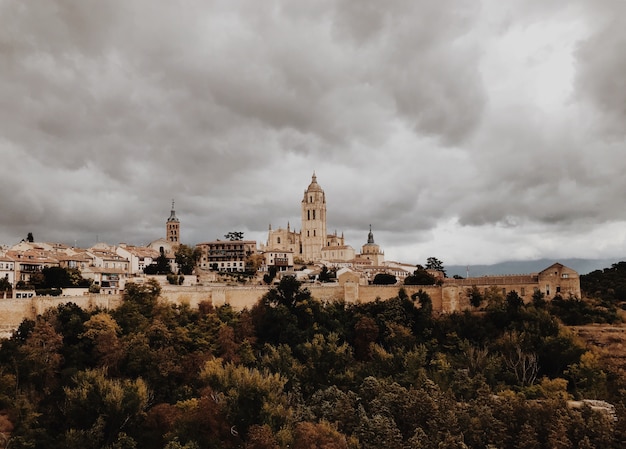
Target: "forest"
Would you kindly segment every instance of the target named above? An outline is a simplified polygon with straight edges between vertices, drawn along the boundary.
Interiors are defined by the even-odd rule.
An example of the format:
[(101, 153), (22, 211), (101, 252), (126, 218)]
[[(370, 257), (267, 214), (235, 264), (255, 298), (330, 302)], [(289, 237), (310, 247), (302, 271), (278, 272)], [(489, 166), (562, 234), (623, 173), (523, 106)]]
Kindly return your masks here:
[(580, 283), (591, 286), (589, 298), (558, 298), (548, 301), (537, 293), (527, 305), (513, 292), (504, 297), (496, 290), (474, 294), (475, 311), (435, 315), (429, 295), (421, 291), (409, 297), (401, 287), (396, 296), (369, 303), (318, 302), (295, 278), (285, 277), (250, 309), (236, 311), (228, 306), (214, 307), (206, 301), (197, 308), (162, 301), (158, 283), (127, 284), (121, 306), (114, 310), (84, 310), (72, 303), (59, 305), (33, 320), (25, 320), (9, 339), (3, 340), (0, 347), (0, 448), (204, 449), (209, 448), (283, 449), (466, 448), (563, 449), (626, 448), (626, 370), (596, 348), (587, 347), (566, 325), (598, 322), (619, 324), (620, 298), (600, 272)]

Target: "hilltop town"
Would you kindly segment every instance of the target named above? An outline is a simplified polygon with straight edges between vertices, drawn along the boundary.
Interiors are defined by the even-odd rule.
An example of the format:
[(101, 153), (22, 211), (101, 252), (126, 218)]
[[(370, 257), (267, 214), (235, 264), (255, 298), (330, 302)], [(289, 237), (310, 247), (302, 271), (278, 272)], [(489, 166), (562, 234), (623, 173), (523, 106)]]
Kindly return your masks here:
[[(181, 221), (176, 214), (174, 201), (165, 225), (165, 235), (143, 246), (99, 243), (89, 248), (79, 248), (59, 243), (36, 242), (32, 236), (12, 246), (0, 249), (0, 277), (3, 287), (0, 296), (20, 299), (42, 294), (84, 295), (90, 293), (119, 294), (128, 282), (141, 282), (155, 275), (163, 284), (190, 287), (247, 285), (252, 286), (270, 284), (287, 274), (309, 282), (331, 282), (344, 288), (343, 298), (357, 301), (370, 296), (362, 293), (367, 286), (385, 284), (421, 285), (436, 289), (434, 296), (441, 298), (441, 311), (451, 311), (469, 307), (471, 289), (496, 289), (504, 295), (514, 290), (526, 303), (536, 291), (550, 298), (555, 295), (580, 297), (580, 284), (577, 272), (556, 262), (538, 273), (470, 278), (447, 278), (441, 264), (435, 259), (424, 267), (385, 260), (385, 253), (375, 241), (371, 225), (366, 241), (358, 252), (346, 243), (343, 233), (327, 233), (327, 206), (325, 194), (314, 173), (301, 202), (301, 230), (295, 230), (288, 222), (285, 227), (269, 228), (266, 242), (244, 240), (242, 232), (229, 232), (221, 239), (199, 243), (192, 248), (181, 243)], [(70, 288), (43, 290), (43, 275), (53, 268), (62, 268), (79, 278)], [(47, 285), (47, 287), (67, 287), (67, 285)]]

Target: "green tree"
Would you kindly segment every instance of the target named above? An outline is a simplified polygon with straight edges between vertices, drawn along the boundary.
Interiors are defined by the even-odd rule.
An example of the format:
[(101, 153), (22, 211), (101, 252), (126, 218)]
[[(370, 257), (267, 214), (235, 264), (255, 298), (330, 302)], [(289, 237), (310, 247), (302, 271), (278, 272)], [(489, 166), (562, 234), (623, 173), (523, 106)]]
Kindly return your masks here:
[(404, 281), (404, 285), (435, 285), (436, 281), (435, 277), (430, 274), (422, 267), (419, 264), (416, 269), (412, 275), (406, 277)]
[(192, 274), (195, 268), (197, 263), (201, 256), (201, 251), (199, 247), (193, 248), (186, 245), (181, 244), (176, 251), (175, 256), (175, 260), (178, 266), (179, 274), (190, 275)]
[(12, 290), (12, 286), (8, 279), (8, 275), (5, 277), (0, 278), (0, 291), (8, 291)]
[(467, 290), (467, 295), (469, 299), (471, 305), (476, 308), (480, 307), (484, 299), (477, 286), (473, 286), (472, 288)]
[(324, 265), (322, 268), (318, 277), (318, 280), (323, 283), (331, 282), (333, 278), (333, 272), (331, 271)]
[(149, 396), (148, 388), (142, 379), (130, 380), (108, 379), (104, 370), (86, 370), (76, 374), (71, 385), (64, 388), (65, 402), (62, 410), (67, 428), (65, 439), (74, 443), (64, 447), (87, 447), (99, 448), (116, 441), (120, 432), (142, 414), (148, 404)]
[(246, 435), (251, 425), (258, 424), (267, 424), (274, 428), (278, 428), (286, 422), (290, 412), (287, 395), (283, 392), (287, 380), (280, 375), (228, 363), (224, 364), (221, 359), (214, 359), (205, 363), (200, 375), (200, 380), (214, 391), (224, 396), (227, 417), (233, 424), (239, 434)]
[(447, 277), (446, 270), (445, 270), (443, 262), (435, 257), (429, 257), (425, 266), (426, 271), (427, 270), (435, 270), (443, 273), (444, 277)]
[(263, 280), (267, 285), (271, 284), (275, 277), (277, 273), (277, 268), (274, 266), (270, 266), (268, 270), (268, 273), (263, 276)]
[(224, 235), (224, 236), (227, 240), (234, 241), (239, 241), (243, 240), (244, 234), (244, 232), (238, 231), (231, 231)]
[(392, 285), (397, 283), (397, 279), (394, 275), (387, 273), (377, 273), (372, 282), (375, 285)]

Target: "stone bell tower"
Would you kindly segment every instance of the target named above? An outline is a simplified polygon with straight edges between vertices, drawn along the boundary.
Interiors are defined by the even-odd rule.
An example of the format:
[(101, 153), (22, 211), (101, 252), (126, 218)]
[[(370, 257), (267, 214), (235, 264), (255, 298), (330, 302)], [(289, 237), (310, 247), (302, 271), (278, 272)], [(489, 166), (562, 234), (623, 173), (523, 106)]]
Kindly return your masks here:
[(172, 207), (170, 216), (167, 220), (166, 225), (166, 240), (173, 243), (180, 244), (180, 220), (176, 217), (175, 213), (174, 204), (174, 200), (172, 200)]
[(301, 256), (304, 261), (314, 261), (321, 259), (321, 249), (325, 246), (327, 233), (326, 222), (326, 204), (324, 192), (317, 182), (315, 173), (313, 173), (312, 180), (304, 194), (301, 207), (302, 211), (301, 244), (300, 252)]

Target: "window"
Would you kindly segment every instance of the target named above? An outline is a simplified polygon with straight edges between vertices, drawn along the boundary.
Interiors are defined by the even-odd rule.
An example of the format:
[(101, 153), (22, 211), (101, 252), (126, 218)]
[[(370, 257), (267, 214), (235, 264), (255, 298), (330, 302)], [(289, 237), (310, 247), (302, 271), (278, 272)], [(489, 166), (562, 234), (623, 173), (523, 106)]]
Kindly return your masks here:
[(310, 235), (310, 231), (307, 230), (307, 237), (311, 236)]
[(316, 218), (316, 211), (315, 210), (311, 211), (313, 212), (313, 220), (317, 219)]
[(313, 230), (313, 235), (316, 236), (316, 230)]
[(280, 244), (281, 242), (281, 241), (280, 237), (277, 237), (277, 244)]
[(562, 278), (566, 279), (569, 278), (569, 274), (567, 273), (563, 273), (562, 276)]
[(556, 288), (556, 293), (560, 293), (561, 292), (561, 288), (562, 287), (558, 286)]
[(521, 287), (521, 296), (525, 296), (525, 288), (523, 287)]
[(307, 213), (307, 220), (308, 220), (312, 219), (310, 217), (310, 210), (308, 210)]

